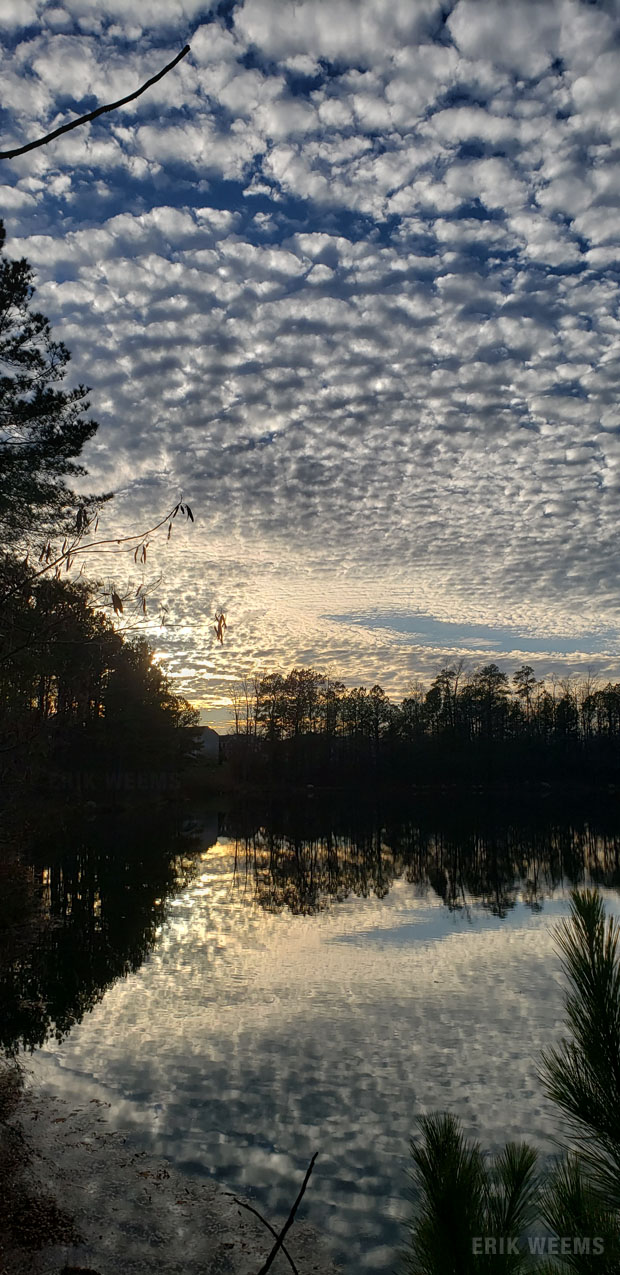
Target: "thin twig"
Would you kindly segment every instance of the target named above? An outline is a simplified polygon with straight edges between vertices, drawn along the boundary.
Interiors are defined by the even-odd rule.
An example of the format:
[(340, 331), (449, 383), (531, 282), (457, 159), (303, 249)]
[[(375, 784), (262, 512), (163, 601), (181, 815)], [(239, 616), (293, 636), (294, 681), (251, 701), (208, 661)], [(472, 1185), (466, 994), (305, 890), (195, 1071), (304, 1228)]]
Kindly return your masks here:
[(6, 151), (0, 152), (0, 159), (12, 159), (50, 142), (59, 136), (85, 123), (93, 120), (104, 113), (110, 112), (136, 99), (173, 69), (190, 51), (190, 46), (186, 45), (178, 55), (166, 66), (136, 91), (117, 101), (103, 106), (64, 125), (44, 136), (23, 146)]
[[(274, 1227), (269, 1222), (257, 1209), (229, 1192), (224, 1193), (229, 1196), (240, 1206), (253, 1213), (267, 1228), (276, 1239), (278, 1239), (278, 1234)], [(281, 1244), (281, 1248), (284, 1255), (288, 1260), (295, 1275), (299, 1275), (298, 1271), (292, 1258), (284, 1244)]]
[(180, 506), (180, 501), (165, 517), (147, 531), (126, 536), (106, 538), (96, 541), (84, 542), (83, 537), (88, 527), (78, 533), (74, 541), (56, 557), (45, 563), (41, 569), (31, 573), (27, 580), (17, 583), (5, 592), (0, 589), (0, 602), (4, 603), (23, 589), (24, 583), (29, 584), (58, 567), (69, 558), (73, 558), (106, 545), (119, 545), (137, 541), (137, 547), (174, 518)]
[(314, 1166), (318, 1153), (319, 1152), (315, 1152), (311, 1160), (299, 1193), (290, 1211), (288, 1218), (277, 1239), (276, 1243), (273, 1247), (266, 1261), (258, 1273), (258, 1275), (265, 1275), (272, 1265), (279, 1251), (282, 1247), (284, 1238), (293, 1223), (297, 1209), (303, 1196)]

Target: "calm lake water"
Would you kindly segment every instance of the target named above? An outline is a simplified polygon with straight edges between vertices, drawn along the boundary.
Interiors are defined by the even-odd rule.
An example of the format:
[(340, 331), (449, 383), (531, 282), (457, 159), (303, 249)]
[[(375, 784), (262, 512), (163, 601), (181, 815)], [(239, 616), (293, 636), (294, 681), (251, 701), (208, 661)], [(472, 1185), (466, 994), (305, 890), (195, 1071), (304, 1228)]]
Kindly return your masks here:
[(536, 1080), (536, 1058), (562, 1028), (562, 986), (553, 944), (553, 925), (568, 910), (567, 893), (573, 881), (598, 883), (611, 910), (619, 913), (620, 841), (606, 821), (536, 821), (527, 827), (495, 820), (362, 816), (339, 820), (315, 811), (291, 820), (219, 820), (198, 814), (171, 829), (146, 820), (131, 827), (93, 820), (41, 847), (37, 869), (56, 923), (42, 939), (37, 964), (0, 981), (6, 1024), (37, 1048), (30, 1062), (37, 1084), (77, 1101), (96, 1096), (110, 1103), (109, 1122), (135, 1133), (144, 1148), (163, 1155), (188, 1172), (214, 1176), (251, 1197), (273, 1222), (286, 1215), (313, 1151), (320, 1152), (302, 1211), (326, 1236), (347, 1273), (393, 1271), (407, 1205), (408, 1142), (419, 1114), (438, 1109), (453, 1111), (491, 1149), (508, 1138), (527, 1136), (549, 1151), (559, 1125)]

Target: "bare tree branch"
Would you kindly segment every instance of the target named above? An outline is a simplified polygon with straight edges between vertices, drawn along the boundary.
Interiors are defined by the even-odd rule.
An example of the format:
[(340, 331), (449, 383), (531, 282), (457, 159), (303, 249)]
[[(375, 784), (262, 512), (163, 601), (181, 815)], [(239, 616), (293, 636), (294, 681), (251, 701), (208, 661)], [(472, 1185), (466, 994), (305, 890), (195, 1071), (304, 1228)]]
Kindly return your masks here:
[(273, 1247), (266, 1261), (260, 1269), (257, 1275), (265, 1275), (271, 1267), (279, 1251), (283, 1246), (283, 1241), (285, 1236), (293, 1223), (297, 1209), (305, 1191), (317, 1157), (318, 1152), (315, 1152), (311, 1160), (303, 1182), (297, 1197), (290, 1211), (288, 1218), (277, 1239), (276, 1243)]
[(173, 69), (190, 51), (190, 46), (186, 45), (178, 55), (166, 66), (136, 91), (110, 104), (101, 107), (62, 126), (48, 134), (23, 146), (6, 151), (0, 152), (0, 159), (13, 159), (36, 148), (44, 146), (59, 136), (83, 124), (93, 120), (105, 113), (110, 112), (136, 99)]
[[(24, 579), (17, 579), (3, 589), (0, 583), (0, 607), (4, 606), (11, 598), (20, 594), (35, 581), (47, 573), (54, 572), (56, 579), (60, 578), (61, 568), (64, 563), (66, 573), (77, 557), (107, 545), (134, 547), (134, 559), (142, 547), (150, 545), (150, 537), (167, 524), (169, 540), (173, 520), (179, 513), (193, 523), (194, 517), (189, 504), (179, 501), (169, 513), (146, 531), (124, 536), (91, 541), (84, 541), (94, 522), (96, 527), (98, 520), (94, 515), (90, 520), (82, 506), (78, 511), (75, 537), (69, 545), (66, 538), (61, 552), (53, 551), (50, 543), (42, 549), (38, 562), (44, 564), (32, 572)], [(123, 613), (122, 598), (112, 589), (112, 598), (115, 614)], [(140, 604), (146, 593), (142, 583), (136, 595), (140, 594)], [(22, 566), (28, 566), (28, 553)]]
[[(256, 1208), (240, 1199), (231, 1193), (226, 1192), (238, 1205), (246, 1209), (255, 1215), (269, 1230), (276, 1240), (278, 1239), (278, 1234), (274, 1227), (269, 1222)], [(298, 1275), (298, 1270), (291, 1256), (282, 1242), (281, 1248), (284, 1255), (287, 1259), (295, 1275)]]
[[(99, 540), (84, 542), (83, 537), (91, 527), (88, 522), (81, 523), (75, 539), (69, 546), (64, 548), (56, 557), (51, 557), (40, 570), (34, 572), (30, 579), (34, 580), (60, 566), (63, 562), (71, 564), (75, 557), (108, 545), (114, 546), (136, 544), (136, 552), (144, 543), (148, 537), (152, 536), (166, 524), (170, 527), (172, 522), (179, 510), (193, 522), (194, 518), (189, 507), (178, 502), (175, 507), (152, 527), (145, 531), (120, 537), (112, 537)], [(42, 554), (40, 560), (44, 558)]]

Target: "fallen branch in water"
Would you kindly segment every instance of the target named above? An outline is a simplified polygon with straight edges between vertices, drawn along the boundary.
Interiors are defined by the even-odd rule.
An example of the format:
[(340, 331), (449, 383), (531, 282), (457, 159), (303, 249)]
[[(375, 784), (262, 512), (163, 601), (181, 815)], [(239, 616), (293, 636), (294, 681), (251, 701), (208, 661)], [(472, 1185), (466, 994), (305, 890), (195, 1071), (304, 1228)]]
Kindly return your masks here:
[[(226, 1192), (238, 1205), (246, 1209), (255, 1215), (269, 1230), (276, 1240), (278, 1239), (278, 1234), (274, 1227), (269, 1222), (256, 1208), (240, 1199), (230, 1192)], [(281, 1249), (284, 1255), (287, 1259), (295, 1275), (300, 1275), (291, 1256), (283, 1243), (281, 1243)]]
[(286, 1221), (266, 1261), (258, 1273), (258, 1275), (265, 1275), (272, 1265), (278, 1253), (283, 1247), (283, 1241), (285, 1236), (293, 1223), (297, 1209), (306, 1189), (310, 1177), (318, 1154), (318, 1152), (315, 1152), (307, 1169), (303, 1183)]

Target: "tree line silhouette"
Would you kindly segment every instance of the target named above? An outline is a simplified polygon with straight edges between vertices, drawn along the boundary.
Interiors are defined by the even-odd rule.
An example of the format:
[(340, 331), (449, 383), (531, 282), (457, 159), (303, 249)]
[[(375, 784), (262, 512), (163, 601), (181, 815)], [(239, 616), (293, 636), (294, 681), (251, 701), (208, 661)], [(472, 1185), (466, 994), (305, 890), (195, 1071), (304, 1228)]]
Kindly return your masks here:
[(153, 662), (153, 651), (143, 636), (124, 638), (108, 617), (92, 606), (89, 585), (64, 579), (34, 578), (31, 568), (8, 557), (0, 565), (0, 589), (6, 588), (0, 632), (0, 774), (6, 783), (11, 779), (34, 780), (52, 763), (54, 768), (110, 762), (116, 765), (139, 759), (141, 766), (174, 764), (188, 746), (185, 733), (177, 728), (196, 723), (199, 714), (173, 690), (165, 671)]
[[(48, 319), (34, 308), (33, 272), (28, 262), (5, 256), (5, 230), (0, 220), (0, 772), (5, 800), (10, 801), (9, 781), (37, 780), (53, 757), (54, 764), (106, 757), (120, 764), (130, 756), (163, 766), (176, 759), (183, 736), (176, 727), (195, 723), (199, 715), (175, 693), (144, 638), (135, 636), (135, 614), (145, 615), (148, 586), (144, 575), (150, 541), (161, 531), (170, 537), (174, 519), (194, 521), (190, 507), (179, 502), (145, 531), (97, 541), (98, 514), (113, 494), (88, 495), (74, 491), (72, 482), (87, 473), (79, 461), (83, 448), (97, 432), (97, 422), (88, 418), (88, 389), (83, 385), (64, 387), (71, 354), (62, 342), (54, 341)], [(122, 588), (69, 574), (77, 558), (83, 563), (103, 546), (115, 557), (129, 552), (142, 573), (140, 581)], [(122, 617), (125, 633), (114, 627), (111, 615)]]
[(287, 674), (275, 672), (243, 679), (233, 694), (234, 727), (225, 745), (235, 774), (241, 780), (303, 781), (313, 783), (359, 783), (362, 779), (401, 784), (582, 781), (592, 784), (617, 782), (620, 756), (620, 683), (599, 685), (591, 678), (540, 679), (526, 663), (510, 675), (493, 662), (468, 672), (461, 661), (441, 669), (428, 686), (417, 681), (400, 703), (392, 702), (380, 685), (348, 688), (340, 681), (311, 668), (296, 668)]

